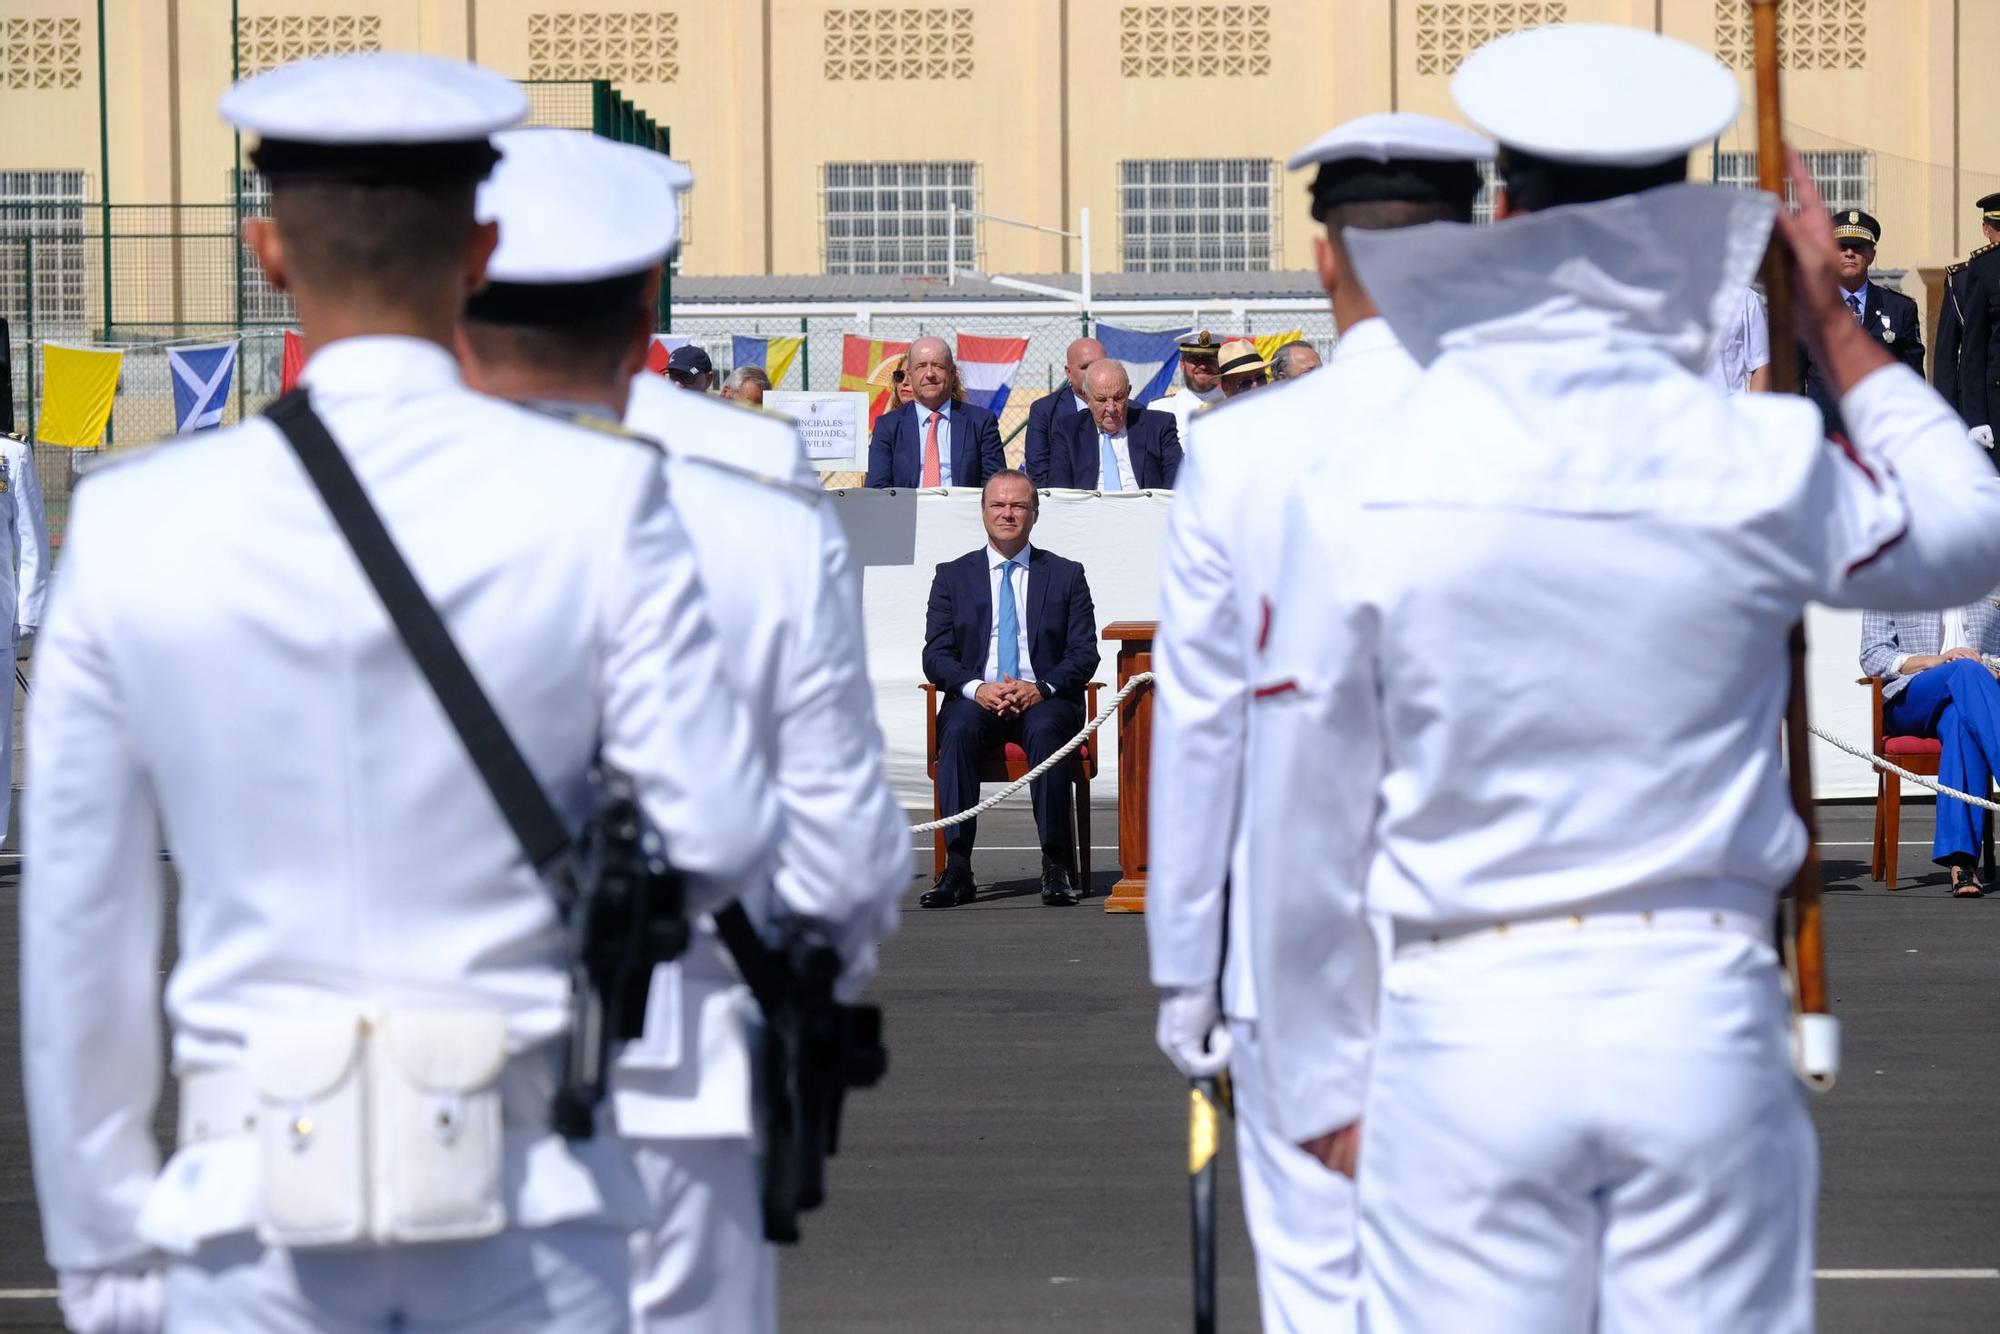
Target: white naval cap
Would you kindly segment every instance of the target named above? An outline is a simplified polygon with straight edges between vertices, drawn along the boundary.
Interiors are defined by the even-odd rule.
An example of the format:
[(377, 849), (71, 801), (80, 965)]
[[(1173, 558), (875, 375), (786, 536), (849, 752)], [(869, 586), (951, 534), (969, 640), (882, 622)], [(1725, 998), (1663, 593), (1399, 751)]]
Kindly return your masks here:
[(218, 106), (225, 122), (261, 137), (251, 159), (266, 176), (382, 183), (394, 181), (426, 182), (483, 177), (495, 159), (488, 136), (525, 118), (527, 99), (519, 86), (507, 78), (469, 63), (410, 53), (361, 53), (319, 57), (291, 63), (242, 81), (224, 93)]
[(1327, 210), (1343, 204), (1375, 202), (1443, 203), (1469, 209), (1483, 184), (1476, 163), (1494, 158), (1497, 145), (1475, 133), (1445, 120), (1413, 113), (1390, 112), (1366, 115), (1335, 127), (1290, 158), (1287, 167), (1295, 170), (1311, 165), (1319, 166), (1311, 187), (1313, 216), (1323, 219)]
[(1492, 141), (1451, 122), (1418, 113), (1386, 112), (1365, 115), (1339, 124), (1290, 157), (1286, 166), (1293, 171), (1312, 165), (1357, 160), (1383, 164), (1396, 160), (1435, 161), (1476, 161), (1494, 158), (1496, 147)]
[(692, 182), (688, 168), (662, 154), (581, 131), (560, 129), (519, 129), (497, 135), (493, 141), (503, 158), (480, 189), (476, 209), (479, 220), (499, 222), (500, 240), (487, 268), (488, 280), (524, 284), (572, 284), (644, 271), (661, 262), (679, 240), (679, 191)]
[(1556, 162), (1609, 167), (1642, 167), (1685, 156), (1693, 147), (1710, 141), (1735, 120), (1741, 101), (1736, 79), (1715, 57), (1676, 39), (1626, 26), (1577, 24), (1538, 28), (1505, 35), (1477, 49), (1465, 60), (1452, 80), (1452, 94), (1462, 114), (1505, 146)]
[(507, 323), (553, 323), (576, 319), (629, 303), (647, 273), (665, 260), (679, 238), (679, 192), (692, 182), (688, 168), (661, 153), (573, 129), (520, 129), (494, 137), (502, 159), (478, 193), (477, 218), (499, 224), (499, 243), (487, 267), (488, 286), (468, 300), (467, 315), (475, 319)]

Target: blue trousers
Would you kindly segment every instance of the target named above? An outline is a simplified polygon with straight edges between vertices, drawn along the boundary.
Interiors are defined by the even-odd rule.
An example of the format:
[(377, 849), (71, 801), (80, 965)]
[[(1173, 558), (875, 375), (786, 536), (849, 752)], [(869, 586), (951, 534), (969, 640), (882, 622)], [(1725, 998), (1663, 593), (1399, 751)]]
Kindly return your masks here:
[[(1884, 729), (1891, 734), (1936, 737), (1941, 743), (1939, 778), (1942, 785), (1983, 797), (1990, 792), (1993, 775), (2000, 766), (2000, 683), (1980, 661), (1956, 660), (1913, 675), (1905, 689), (1884, 705)], [(1986, 811), (1951, 798), (1938, 798), (1932, 858), (1940, 864), (1976, 862), (1984, 841)]]
[[(1031, 765), (1038, 764), (1059, 749), (1082, 727), (1082, 709), (1075, 700), (1050, 698), (1020, 714), (1004, 719), (961, 697), (951, 696), (942, 701), (938, 720), (939, 748), (937, 778), (940, 812), (948, 816), (976, 805), (980, 797), (979, 760), (992, 747), (1011, 740), (1021, 744)], [(1070, 858), (1067, 788), (1072, 779), (1067, 765), (1059, 765), (1029, 785), (1042, 853), (1047, 859), (1066, 864)], [(945, 831), (948, 859), (967, 866), (976, 841), (977, 819)]]

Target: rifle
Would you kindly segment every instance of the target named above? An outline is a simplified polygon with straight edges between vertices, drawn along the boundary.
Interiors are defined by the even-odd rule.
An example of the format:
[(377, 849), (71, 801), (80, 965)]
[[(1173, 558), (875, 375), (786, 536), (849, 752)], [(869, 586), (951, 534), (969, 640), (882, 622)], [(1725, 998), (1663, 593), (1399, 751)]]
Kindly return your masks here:
[[(1831, 1087), (1838, 1072), (1838, 1021), (1829, 1013), (1821, 911), (1821, 867), (1813, 802), (1806, 685), (1806, 639), (1803, 620), (1789, 634), (1789, 690), (1785, 720), (1788, 775), (1793, 806), (1807, 833), (1806, 853), (1780, 909), (1779, 937), (1783, 947), (1794, 1011), (1792, 1057), (1796, 1071), (1808, 1087), (1821, 1091)], [(1759, 187), (1774, 194), (1784, 208), (1786, 163), (1780, 82), (1779, 0), (1751, 0), (1758, 141)], [(1796, 393), (1799, 383), (1794, 307), (1795, 258), (1781, 231), (1774, 229), (1763, 267), (1771, 356), (1770, 392)]]
[(787, 953), (766, 946), (740, 903), (733, 903), (713, 918), (719, 935), (764, 1014), (760, 1091), (764, 1124), (761, 1166), (761, 1207), (765, 1239), (788, 1245), (800, 1241), (799, 1215), (825, 1203), (825, 1159), (836, 1154), (846, 1090), (874, 1086), (886, 1072), (887, 1054), (882, 1044), (882, 1016), (878, 1006), (845, 1006), (833, 996), (841, 962), (833, 948), (811, 944)]

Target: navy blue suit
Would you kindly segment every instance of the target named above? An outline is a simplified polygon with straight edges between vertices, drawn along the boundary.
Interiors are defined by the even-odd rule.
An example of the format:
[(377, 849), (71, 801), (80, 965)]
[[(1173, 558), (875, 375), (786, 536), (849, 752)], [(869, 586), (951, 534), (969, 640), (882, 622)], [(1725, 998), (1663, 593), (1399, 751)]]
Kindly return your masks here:
[[(1175, 419), (1165, 412), (1130, 408), (1127, 417), (1127, 444), (1137, 486), (1142, 489), (1172, 489), (1182, 458)], [(1100, 445), (1097, 424), (1089, 411), (1071, 413), (1052, 434), (1048, 488), (1099, 489)]]
[(1030, 408), (1026, 431), (1026, 446), (1023, 469), (1038, 488), (1050, 487), (1051, 445), (1052, 435), (1065, 416), (1076, 411), (1076, 397), (1066, 380), (1057, 389), (1035, 401)]
[[(1900, 293), (1883, 287), (1871, 280), (1867, 285), (1860, 327), (1894, 357), (1923, 377), (1924, 373), (1924, 346), (1916, 302)], [(1800, 391), (1819, 405), (1827, 434), (1845, 436), (1846, 430), (1833, 389), (1822, 368), (1818, 367), (1804, 343), (1799, 344)]]
[[(913, 400), (879, 417), (871, 439), (866, 487), (874, 488), (914, 488), (922, 484), (924, 438), (928, 427), (928, 410)], [(948, 411), (952, 486), (981, 488), (988, 477), (1006, 467), (995, 415), (971, 404), (953, 402)]]
[[(1085, 688), (1100, 661), (1093, 605), (1082, 565), (1030, 545), (1025, 622), (1030, 657), (1019, 674), (1042, 685), (1046, 699), (1018, 715), (1004, 718), (963, 697), (966, 683), (985, 680), (986, 660), (996, 625), (987, 546), (937, 566), (928, 606), (923, 665), (925, 675), (943, 694), (938, 721), (938, 782), (940, 810), (949, 816), (977, 804), (979, 759), (996, 744), (1012, 740), (1022, 745), (1031, 763), (1040, 763), (1075, 735), (1082, 725)], [(1049, 860), (1068, 863), (1070, 836), (1062, 796), (1068, 779), (1059, 766), (1030, 785), (1040, 844)], [(967, 866), (976, 840), (976, 819), (946, 831), (948, 855), (954, 864)]]

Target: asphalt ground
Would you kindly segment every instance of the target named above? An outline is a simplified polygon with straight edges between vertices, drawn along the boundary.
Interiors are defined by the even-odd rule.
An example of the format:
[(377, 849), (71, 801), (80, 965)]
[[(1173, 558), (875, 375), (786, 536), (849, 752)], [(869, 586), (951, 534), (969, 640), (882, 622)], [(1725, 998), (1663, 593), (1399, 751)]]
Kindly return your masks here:
[[(843, 1151), (832, 1167), (829, 1205), (807, 1218), (805, 1243), (782, 1257), (784, 1328), (795, 1331), (1169, 1331), (1190, 1326), (1184, 1086), (1152, 1045), (1154, 996), (1146, 980), (1143, 920), (1103, 913), (1102, 896), (1115, 876), (1115, 810), (1099, 810), (1096, 895), (1074, 909), (1041, 906), (1026, 807), (983, 818), (976, 904), (923, 912), (915, 900), (930, 878), (928, 842), (915, 847), (901, 930), (884, 947), (874, 998), (887, 1009), (892, 1072), (880, 1088), (850, 1098)], [(1903, 821), (1905, 889), (1893, 895), (1866, 881), (1870, 806), (1831, 806), (1822, 813), (1830, 974), (1846, 1050), (1838, 1088), (1813, 1102), (1823, 1158), (1817, 1265), (1823, 1271), (1931, 1271), (1894, 1277), (1822, 1277), (1819, 1328), (1832, 1334), (2000, 1330), (2000, 1277), (1937, 1277), (1937, 1270), (2000, 1270), (2000, 1159), (1990, 1135), (2000, 1096), (2000, 899), (1951, 901), (1928, 861), (1929, 807), (1911, 803)], [(54, 1329), (51, 1279), (40, 1256), (19, 1086), (13, 865), (0, 863), (0, 1293), (0, 1326)], [(1257, 1328), (1254, 1282), (1230, 1149), (1221, 1158), (1221, 1330)]]

